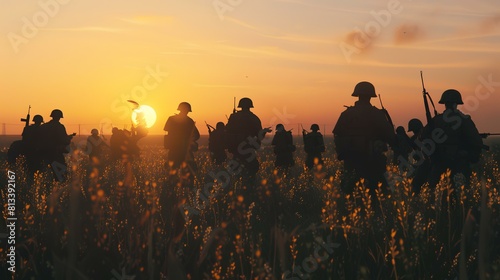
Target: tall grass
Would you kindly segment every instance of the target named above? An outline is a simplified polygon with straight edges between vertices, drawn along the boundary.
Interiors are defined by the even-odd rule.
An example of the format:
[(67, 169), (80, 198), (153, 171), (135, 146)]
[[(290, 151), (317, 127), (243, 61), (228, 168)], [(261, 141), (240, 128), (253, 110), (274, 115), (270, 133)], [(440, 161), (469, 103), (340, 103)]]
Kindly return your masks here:
[[(444, 174), (440, 183), (434, 190), (424, 186), (418, 195), (411, 192), (411, 179), (394, 165), (388, 167), (388, 175), (394, 188), (389, 194), (377, 191), (373, 198), (361, 180), (350, 195), (341, 190), (342, 163), (335, 159), (330, 148), (326, 153), (324, 165), (310, 172), (303, 169), (304, 153), (299, 145), (296, 154), (296, 165), (286, 171), (275, 171), (272, 150), (266, 146), (259, 154), (261, 169), (256, 179), (252, 181), (231, 174), (231, 184), (226, 184), (206, 174), (222, 172), (227, 169), (211, 163), (206, 147), (197, 152), (198, 171), (192, 175), (188, 169), (181, 172), (169, 169), (165, 162), (165, 153), (162, 147), (145, 147), (139, 159), (126, 162), (103, 162), (95, 167), (89, 164), (86, 156), (78, 150), (68, 156), (69, 175), (66, 181), (59, 183), (54, 181), (50, 172), (37, 173), (31, 181), (20, 160), (15, 168), (2, 161), (2, 182), (9, 168), (16, 169), (18, 226), (16, 244), (18, 260), (16, 279), (133, 279), (198, 279), (498, 279), (500, 275), (500, 208), (498, 151), (486, 153), (477, 166), (469, 184), (452, 190), (450, 174)], [(6, 192), (2, 188), (2, 198), (5, 205)], [(4, 252), (0, 258), (2, 264), (6, 263)]]

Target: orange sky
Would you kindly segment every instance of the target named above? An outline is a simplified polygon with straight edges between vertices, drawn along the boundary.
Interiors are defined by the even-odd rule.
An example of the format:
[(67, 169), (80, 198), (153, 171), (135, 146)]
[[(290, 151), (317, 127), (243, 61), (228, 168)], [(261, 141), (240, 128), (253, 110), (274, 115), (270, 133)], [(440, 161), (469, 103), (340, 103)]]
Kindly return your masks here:
[[(481, 132), (500, 132), (498, 106), (500, 102), (500, 15), (497, 2), (490, 0), (475, 3), (471, 1), (369, 1), (286, 0), (194, 1), (127, 1), (63, 0), (23, 1), (6, 0), (0, 3), (0, 29), (4, 35), (0, 43), (0, 86), (4, 107), (0, 112), (0, 122), (5, 124), (7, 134), (19, 134), (23, 126), (19, 119), (25, 116), (28, 105), (32, 105), (32, 115), (41, 114), (48, 121), (51, 109), (62, 109), (68, 133), (77, 132), (88, 134), (92, 128), (102, 126), (107, 134), (111, 124), (121, 127), (130, 124), (130, 107), (125, 100), (130, 99), (154, 107), (159, 119), (151, 130), (151, 134), (161, 134), (166, 118), (175, 113), (179, 102), (189, 101), (193, 108), (192, 116), (202, 133), (207, 133), (204, 121), (214, 125), (232, 112), (233, 98), (250, 97), (254, 102), (254, 111), (261, 119), (264, 127), (283, 123), (288, 130), (301, 122), (307, 128), (315, 121), (329, 135), (344, 105), (351, 105), (356, 100), (350, 96), (356, 83), (363, 80), (372, 81), (396, 125), (405, 125), (413, 117), (424, 118), (419, 71), (423, 70), (427, 89), (437, 103), (442, 92), (449, 88), (459, 89), (467, 102), (462, 110), (470, 114)], [(373, 104), (379, 107), (378, 99)]]

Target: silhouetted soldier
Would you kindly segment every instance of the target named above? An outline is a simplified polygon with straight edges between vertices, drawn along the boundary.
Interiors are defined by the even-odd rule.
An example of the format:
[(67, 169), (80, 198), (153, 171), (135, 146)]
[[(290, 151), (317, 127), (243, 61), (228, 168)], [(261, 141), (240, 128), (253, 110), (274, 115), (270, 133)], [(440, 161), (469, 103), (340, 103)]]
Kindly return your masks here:
[(403, 160), (408, 163), (408, 157), (412, 150), (412, 146), (410, 137), (408, 137), (404, 128), (405, 127), (399, 126), (396, 129), (396, 140), (394, 149), (393, 162), (397, 164), (399, 160)]
[(251, 180), (255, 176), (259, 169), (259, 164), (256, 153), (256, 150), (260, 148), (261, 141), (270, 130), (270, 128), (262, 129), (261, 120), (249, 109), (254, 107), (251, 99), (246, 97), (239, 100), (238, 107), (242, 109), (230, 115), (226, 128), (226, 131), (228, 135), (228, 151), (233, 154), (233, 159), (237, 161), (239, 165), (246, 174), (242, 174), (248, 176)]
[(168, 134), (165, 141), (165, 148), (169, 150), (168, 155), (168, 162), (172, 164), (172, 168), (179, 168), (184, 161), (190, 167), (192, 172), (196, 171), (196, 166), (193, 152), (197, 151), (198, 147), (197, 141), (200, 137), (199, 132), (195, 125), (195, 122), (188, 116), (188, 112), (192, 112), (190, 103), (185, 102), (181, 102), (177, 109), (181, 113), (169, 117), (164, 127), (164, 129)]
[(483, 144), (482, 139), (474, 123), (469, 115), (465, 115), (457, 109), (457, 105), (463, 104), (460, 92), (454, 89), (448, 89), (443, 93), (439, 103), (445, 105), (445, 111), (441, 114), (436, 115), (424, 129), (423, 135), (424, 139), (430, 139), (435, 145), (435, 149), (431, 156), (431, 171), (429, 180), (429, 184), (432, 188), (439, 183), (441, 175), (446, 172), (447, 168), (451, 170), (451, 177), (455, 186), (459, 186), (468, 183), (471, 175), (471, 169), (470, 165), (479, 161)]
[(408, 123), (408, 132), (413, 132), (413, 134), (410, 138), (411, 141), (414, 142), (418, 139), (421, 139), (421, 137), (423, 130), (424, 127), (422, 123), (419, 119), (413, 118), (415, 119), (411, 119)]
[(90, 163), (94, 165), (98, 165), (101, 164), (103, 149), (104, 148), (108, 146), (108, 145), (99, 135), (99, 131), (95, 128), (91, 130), (91, 134), (87, 139), (87, 149), (89, 156)]
[(41, 150), (41, 145), (40, 141), (42, 136), (41, 129), (41, 125), (44, 121), (42, 115), (34, 115), (33, 120), (34, 124), (31, 125), (24, 128), (22, 134), (23, 149), (25, 154), (29, 173), (32, 174), (41, 169), (41, 163), (42, 159)]
[(117, 128), (118, 127), (113, 127), (112, 132), (110, 139), (111, 159), (114, 160), (123, 159), (125, 156), (127, 150), (128, 142), (127, 137), (124, 131)]
[(56, 109), (52, 111), (50, 116), (52, 120), (42, 125), (40, 128), (42, 135), (42, 143), (41, 141), (43, 151), (44, 159), (46, 163), (50, 164), (55, 176), (58, 181), (63, 181), (65, 177), (67, 170), (64, 154), (69, 152), (69, 147), (72, 137), (77, 134), (68, 135), (64, 125), (60, 123), (60, 119), (63, 118), (63, 111)]
[(276, 132), (271, 144), (274, 146), (274, 153), (276, 156), (275, 165), (278, 169), (285, 170), (289, 167), (293, 166), (295, 162), (294, 160), (293, 153), (296, 149), (296, 147), (293, 143), (293, 139), (291, 131), (286, 131), (283, 124), (277, 124), (276, 127)]
[(319, 131), (319, 124), (312, 124), (310, 128), (313, 131), (308, 134), (306, 130), (303, 130), (304, 149), (307, 154), (305, 164), (308, 169), (312, 169), (316, 164), (322, 165), (323, 163), (322, 154), (325, 150), (325, 146), (323, 136)]
[(210, 150), (212, 160), (218, 165), (222, 165), (226, 161), (227, 157), (226, 152), (227, 144), (225, 126), (223, 122), (218, 122), (215, 129), (213, 131), (211, 126), (207, 125), (209, 133), (209, 152)]
[(333, 131), (338, 159), (344, 161), (344, 167), (347, 173), (348, 180), (343, 180), (343, 187), (346, 192), (352, 192), (355, 184), (360, 178), (364, 178), (366, 186), (368, 186), (373, 194), (377, 187), (378, 183), (382, 183), (383, 191), (385, 191), (387, 184), (384, 174), (386, 170), (386, 162), (387, 158), (384, 154), (387, 150), (387, 144), (394, 145), (394, 133), (393, 128), (384, 112), (370, 104), (370, 99), (377, 96), (373, 85), (368, 82), (361, 82), (356, 85), (352, 95), (359, 98), (355, 105), (346, 109), (340, 116)]
[(412, 191), (418, 194), (421, 190), (421, 186), (426, 183), (430, 172), (430, 159), (429, 155), (425, 155), (422, 150), (418, 144), (423, 142), (422, 134), (423, 134), (424, 127), (422, 123), (419, 119), (413, 118), (408, 123), (408, 132), (413, 132), (413, 134), (410, 138), (412, 151), (412, 157), (415, 162), (414, 167), (415, 168), (412, 174), (408, 174), (413, 178), (412, 183)]

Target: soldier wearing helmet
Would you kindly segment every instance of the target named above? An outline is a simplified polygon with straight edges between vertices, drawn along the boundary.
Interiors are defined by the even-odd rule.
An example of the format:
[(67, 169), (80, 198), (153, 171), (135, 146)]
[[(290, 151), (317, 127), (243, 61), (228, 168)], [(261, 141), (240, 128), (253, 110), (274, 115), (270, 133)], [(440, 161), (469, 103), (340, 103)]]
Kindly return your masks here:
[(64, 154), (69, 152), (69, 147), (72, 137), (76, 134), (68, 135), (65, 126), (59, 122), (62, 117), (63, 119), (63, 113), (60, 109), (55, 109), (50, 113), (51, 120), (41, 126), (41, 134), (42, 132), (41, 142), (43, 157), (46, 163), (51, 165), (54, 174), (57, 180), (60, 181), (64, 180), (67, 169)]
[(180, 167), (182, 163), (186, 163), (189, 169), (190, 177), (194, 176), (193, 172), (196, 171), (196, 164), (194, 160), (194, 153), (198, 148), (197, 140), (201, 137), (195, 123), (187, 114), (192, 111), (191, 105), (186, 102), (181, 102), (178, 107), (179, 114), (174, 115), (169, 117), (164, 127), (164, 131), (168, 134), (165, 135), (164, 147), (168, 150), (168, 163), (172, 168), (176, 169)]
[(304, 149), (307, 155), (306, 157), (305, 164), (308, 169), (312, 169), (316, 165), (322, 165), (323, 163), (322, 156), (322, 152), (324, 152), (325, 148), (323, 136), (319, 131), (320, 129), (318, 124), (312, 124), (310, 128), (312, 132), (308, 132), (303, 128), (303, 133)]
[(91, 135), (87, 138), (87, 142), (86, 147), (89, 158), (91, 164), (96, 166), (101, 165), (103, 148), (105, 147), (109, 147), (109, 146), (99, 135), (99, 131), (95, 128), (91, 130)]
[(413, 132), (414, 137), (416, 135), (417, 135), (423, 131), (421, 130), (425, 127), (419, 119), (411, 119), (408, 123), (408, 132)]
[[(422, 185), (427, 182), (427, 178), (430, 171), (430, 158), (423, 153), (421, 147), (418, 143), (422, 143), (423, 141), (422, 136), (424, 128), (422, 123), (419, 119), (413, 118), (408, 123), (408, 132), (413, 132), (413, 135), (409, 138), (411, 150), (410, 157), (417, 163), (414, 172), (409, 172), (408, 175), (413, 177), (412, 184), (412, 189), (414, 193), (419, 193)], [(405, 165), (409, 167), (408, 162), (405, 162)]]
[(251, 99), (246, 97), (239, 100), (238, 107), (242, 109), (230, 115), (226, 128), (228, 139), (228, 151), (233, 154), (233, 159), (237, 162), (238, 170), (243, 170), (245, 176), (249, 178), (253, 178), (259, 170), (259, 163), (256, 154), (256, 150), (260, 148), (261, 141), (270, 130), (269, 128), (264, 129), (263, 130), (260, 119), (249, 109), (254, 107)]
[(24, 128), (22, 134), (22, 143), (23, 145), (29, 172), (30, 174), (34, 174), (35, 171), (40, 170), (41, 166), (40, 144), (41, 130), (41, 126), (44, 121), (42, 115), (35, 115), (32, 120), (34, 123)]
[(406, 162), (408, 161), (408, 157), (412, 150), (412, 142), (409, 136), (407, 135), (405, 130), (403, 126), (397, 126), (396, 131), (395, 145), (393, 148), (394, 152), (393, 161), (394, 163), (398, 163), (398, 161), (402, 161), (402, 160)]
[(274, 146), (274, 154), (276, 155), (275, 166), (278, 170), (286, 172), (288, 168), (293, 166), (295, 162), (294, 160), (293, 153), (296, 149), (296, 147), (293, 143), (293, 139), (291, 131), (286, 131), (283, 124), (278, 124), (276, 127), (276, 132), (274, 137), (273, 137), (271, 145)]
[(377, 96), (373, 84), (364, 81), (357, 84), (354, 89), (352, 96), (359, 97), (354, 106), (349, 107), (341, 114), (333, 131), (336, 148), (336, 152), (339, 160), (343, 160), (346, 173), (342, 184), (345, 192), (352, 192), (356, 182), (364, 178), (366, 186), (370, 188), (373, 195), (378, 183), (382, 183), (385, 190), (387, 184), (384, 174), (386, 170), (386, 163), (387, 159), (384, 153), (387, 151), (387, 144), (394, 146), (395, 137), (394, 130), (384, 111), (371, 105), (370, 99)]
[(215, 164), (220, 166), (225, 162), (227, 158), (226, 151), (227, 146), (226, 143), (227, 142), (226, 137), (226, 130), (224, 122), (217, 122), (215, 129), (207, 124), (209, 135), (209, 148), (210, 154), (212, 159)]
[(447, 169), (451, 169), (451, 175), (455, 185), (460, 185), (468, 182), (472, 173), (470, 165), (479, 161), (483, 144), (482, 139), (475, 125), (470, 116), (462, 113), (457, 107), (463, 103), (460, 92), (454, 89), (449, 89), (444, 91), (438, 103), (446, 105), (443, 113), (436, 115), (424, 129), (423, 138), (430, 139), (434, 142), (436, 147), (430, 155), (431, 163), (431, 170), (429, 178), (429, 184), (431, 187), (437, 185), (442, 175)]

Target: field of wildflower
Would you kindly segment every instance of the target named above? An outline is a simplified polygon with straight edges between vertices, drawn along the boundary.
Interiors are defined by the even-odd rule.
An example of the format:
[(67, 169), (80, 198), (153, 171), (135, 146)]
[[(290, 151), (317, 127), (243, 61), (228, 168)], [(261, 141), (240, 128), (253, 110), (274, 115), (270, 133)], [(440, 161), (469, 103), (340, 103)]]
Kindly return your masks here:
[(7, 176), (9, 170), (16, 173), (16, 273), (7, 270), (6, 241), (1, 239), (0, 255), (1, 279), (341, 279), (500, 279), (500, 174), (498, 163), (500, 152), (498, 146), (492, 146), (475, 167), (470, 184), (452, 190), (450, 176), (445, 173), (436, 189), (423, 188), (419, 195), (412, 194), (409, 177), (395, 165), (388, 165), (387, 176), (392, 190), (388, 193), (377, 192), (376, 201), (365, 189), (362, 181), (357, 183), (353, 194), (346, 194), (341, 191), (342, 163), (335, 159), (332, 145), (327, 147), (324, 165), (311, 172), (304, 169), (305, 152), (299, 142), (296, 153), (295, 166), (286, 172), (275, 170), (272, 148), (265, 145), (259, 152), (260, 170), (255, 180), (241, 179), (230, 166), (217, 166), (212, 163), (206, 146), (201, 146), (196, 155), (197, 169), (192, 182), (187, 172), (170, 171), (165, 161), (166, 151), (160, 146), (143, 146), (140, 158), (126, 163), (103, 160), (100, 165), (89, 165), (88, 157), (82, 150), (74, 149), (67, 157), (69, 175), (64, 182), (55, 182), (50, 172), (37, 173), (32, 179), (22, 168), (22, 161), (11, 167), (2, 158), (1, 167), (3, 218), (7, 218)]

